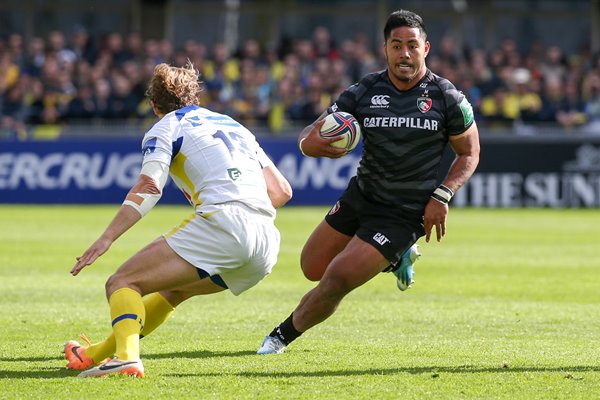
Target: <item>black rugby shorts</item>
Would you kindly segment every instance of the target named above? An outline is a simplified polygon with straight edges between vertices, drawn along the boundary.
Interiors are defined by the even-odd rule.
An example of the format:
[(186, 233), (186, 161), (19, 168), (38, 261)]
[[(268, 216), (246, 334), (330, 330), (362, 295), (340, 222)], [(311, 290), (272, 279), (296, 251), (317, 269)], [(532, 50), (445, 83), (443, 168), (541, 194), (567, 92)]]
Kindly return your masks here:
[(347, 188), (338, 201), (330, 210), (325, 218), (332, 228), (348, 236), (356, 236), (375, 247), (393, 266), (397, 263), (405, 252), (415, 243), (419, 237), (424, 236), (423, 216), (400, 208), (371, 202), (362, 194), (356, 182), (356, 178), (353, 176)]

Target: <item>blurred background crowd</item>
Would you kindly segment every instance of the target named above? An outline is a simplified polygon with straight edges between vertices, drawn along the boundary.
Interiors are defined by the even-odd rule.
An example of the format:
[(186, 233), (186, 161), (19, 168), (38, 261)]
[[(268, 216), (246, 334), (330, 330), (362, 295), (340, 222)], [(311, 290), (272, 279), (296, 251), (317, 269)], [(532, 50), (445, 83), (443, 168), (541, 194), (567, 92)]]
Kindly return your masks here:
[[(288, 38), (267, 45), (254, 38), (246, 38), (232, 51), (222, 40), (208, 44), (190, 38), (177, 45), (168, 39), (144, 39), (140, 32), (92, 34), (82, 25), (66, 30), (54, 30), (26, 41), (21, 33), (8, 33), (0, 37), (0, 138), (28, 139), (30, 126), (55, 126), (67, 123), (90, 124), (100, 121), (110, 130), (111, 122), (146, 128), (155, 120), (144, 94), (155, 65), (163, 62), (180, 67), (190, 60), (200, 72), (206, 88), (202, 105), (230, 115), (247, 125), (266, 127), (269, 133), (275, 135), (312, 121), (326, 109), (341, 91), (367, 73), (385, 68), (382, 37), (372, 38), (361, 32), (340, 40), (325, 26), (316, 26), (307, 37)], [(465, 93), (473, 106), (483, 134), (509, 128), (521, 133), (540, 132), (539, 126), (560, 127), (562, 132), (584, 132), (588, 134), (600, 134), (600, 54), (594, 54), (587, 45), (567, 51), (561, 46), (535, 39), (524, 44), (510, 38), (502, 39), (496, 47), (486, 50), (468, 46), (458, 46), (454, 37), (449, 34), (432, 43), (432, 51), (426, 62), (432, 71), (450, 80)]]

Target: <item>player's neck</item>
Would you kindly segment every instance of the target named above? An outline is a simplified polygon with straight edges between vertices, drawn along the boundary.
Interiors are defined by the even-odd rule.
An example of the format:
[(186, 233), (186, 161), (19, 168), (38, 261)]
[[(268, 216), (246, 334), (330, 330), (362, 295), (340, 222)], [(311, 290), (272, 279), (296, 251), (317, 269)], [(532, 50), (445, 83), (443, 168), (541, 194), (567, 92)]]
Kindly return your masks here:
[(401, 91), (406, 91), (411, 89), (416, 86), (427, 73), (427, 68), (424, 66), (419, 73), (415, 75), (412, 79), (408, 80), (401, 80), (397, 78), (394, 74), (390, 72), (388, 67), (387, 73), (388, 77), (395, 88)]

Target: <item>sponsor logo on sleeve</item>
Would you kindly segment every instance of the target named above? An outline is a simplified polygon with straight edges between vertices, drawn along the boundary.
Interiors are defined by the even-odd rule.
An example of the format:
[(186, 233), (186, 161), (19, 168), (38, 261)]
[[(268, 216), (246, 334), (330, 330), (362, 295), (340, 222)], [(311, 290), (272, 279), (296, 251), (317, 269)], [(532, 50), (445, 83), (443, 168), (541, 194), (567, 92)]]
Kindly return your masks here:
[(149, 139), (148, 139), (145, 144), (142, 150), (142, 154), (145, 156), (155, 151), (157, 142), (157, 137), (153, 137)]
[(465, 96), (459, 105), (463, 116), (464, 125), (465, 127), (469, 125), (473, 120), (474, 116), (473, 115), (473, 110), (471, 105), (467, 99)]

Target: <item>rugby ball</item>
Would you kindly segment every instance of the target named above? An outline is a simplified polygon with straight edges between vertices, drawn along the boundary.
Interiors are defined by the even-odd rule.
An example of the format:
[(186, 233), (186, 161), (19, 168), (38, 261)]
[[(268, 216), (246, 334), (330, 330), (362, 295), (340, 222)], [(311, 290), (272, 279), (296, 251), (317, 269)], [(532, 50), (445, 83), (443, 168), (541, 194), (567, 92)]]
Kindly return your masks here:
[(338, 137), (339, 140), (331, 143), (332, 146), (346, 149), (349, 152), (355, 149), (361, 138), (361, 129), (359, 123), (353, 115), (345, 112), (335, 112), (326, 116), (320, 130), (321, 137), (328, 138)]

